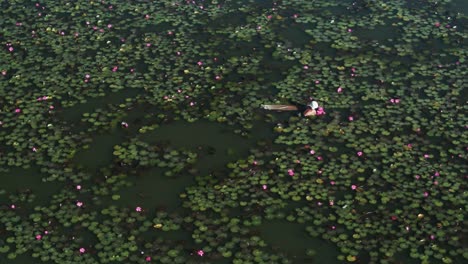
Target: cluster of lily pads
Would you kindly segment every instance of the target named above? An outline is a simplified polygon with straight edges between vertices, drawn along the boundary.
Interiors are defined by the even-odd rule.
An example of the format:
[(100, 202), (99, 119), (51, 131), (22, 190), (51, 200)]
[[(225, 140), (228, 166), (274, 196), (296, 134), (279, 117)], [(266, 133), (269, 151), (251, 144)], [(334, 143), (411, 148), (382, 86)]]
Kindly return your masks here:
[[(304, 226), (304, 233), (337, 249), (336, 262), (397, 263), (414, 259), (424, 263), (462, 263), (468, 260), (466, 223), (467, 197), (467, 95), (466, 91), (468, 22), (465, 5), (449, 0), (350, 1), (254, 0), (171, 1), (110, 1), (36, 2), (2, 1), (0, 9), (0, 176), (18, 178), (34, 170), (45, 186), (58, 189), (49, 198), (25, 181), (23, 189), (0, 185), (0, 263), (31, 255), (32, 262), (55, 263), (286, 263), (321, 262), (320, 253), (311, 245), (301, 257), (273, 245), (264, 237), (262, 226), (271, 221)], [(158, 128), (177, 120), (192, 122), (206, 120), (225, 124), (227, 130), (251, 138), (256, 123), (265, 122), (271, 128), (272, 140), (265, 134), (244, 158), (229, 162), (222, 171), (200, 173), (196, 166), (205, 154), (198, 149), (177, 148), (153, 135)], [(151, 168), (160, 168), (169, 180), (180, 177), (195, 178), (194, 183), (178, 194), (181, 208), (144, 207), (136, 199), (131, 207), (120, 204), (124, 190)], [(319, 101), (327, 113), (307, 120), (296, 113), (273, 113), (259, 110), (261, 104), (307, 103), (311, 99)], [(91, 153), (102, 135), (118, 135), (120, 142), (107, 149), (109, 163), (95, 170), (79, 163), (79, 153)]]

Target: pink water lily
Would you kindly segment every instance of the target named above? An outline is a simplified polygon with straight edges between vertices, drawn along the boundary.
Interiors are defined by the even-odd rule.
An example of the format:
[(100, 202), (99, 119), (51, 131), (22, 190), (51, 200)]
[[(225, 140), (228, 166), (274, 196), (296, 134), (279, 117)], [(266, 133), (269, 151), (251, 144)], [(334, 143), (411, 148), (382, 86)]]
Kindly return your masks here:
[(319, 116), (324, 115), (327, 113), (325, 112), (323, 107), (319, 107), (316, 111), (316, 115)]

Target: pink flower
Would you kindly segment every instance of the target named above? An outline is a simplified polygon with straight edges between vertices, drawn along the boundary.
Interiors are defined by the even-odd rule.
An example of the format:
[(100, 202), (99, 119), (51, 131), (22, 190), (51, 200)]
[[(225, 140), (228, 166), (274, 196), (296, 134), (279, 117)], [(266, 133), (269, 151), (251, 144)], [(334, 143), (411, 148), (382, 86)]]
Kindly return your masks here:
[(141, 212), (142, 210), (142, 208), (138, 206), (138, 208), (137, 206), (135, 210), (138, 212)]
[(14, 50), (14, 48), (12, 47), (10, 47), (8, 48), (9, 52), (13, 52)]
[(37, 148), (36, 147), (32, 147), (32, 151), (35, 152), (37, 152)]
[(77, 185), (76, 188), (77, 190), (81, 190), (82, 186), (81, 188), (81, 185)]
[(437, 170), (434, 175), (435, 176), (437, 177), (441, 175), (440, 174)]
[(206, 253), (202, 250), (198, 250), (197, 253), (197, 255), (201, 256), (201, 257)]
[(54, 108), (54, 106), (52, 105), (48, 107), (50, 108), (48, 109), (53, 110)]
[(315, 153), (315, 150), (310, 150), (309, 154), (310, 153), (312, 155), (316, 154)]
[(253, 165), (257, 165), (258, 163), (255, 159), (253, 162)]
[(437, 22), (433, 25), (436, 27), (440, 27), (441, 23), (440, 25), (440, 22)]
[(83, 206), (83, 202), (78, 201), (76, 204), (76, 206), (81, 207)]
[(324, 159), (323, 158), (322, 156), (318, 156), (317, 159), (318, 160), (320, 161)]
[(334, 230), (336, 229), (336, 226), (331, 226), (331, 229)]
[(347, 32), (351, 33), (353, 31), (350, 27), (349, 29), (348, 27)]
[(149, 19), (150, 17), (147, 13), (145, 16), (145, 19)]
[(321, 82), (319, 80), (315, 80), (315, 84), (319, 84)]
[(88, 75), (87, 73), (85, 76), (86, 79), (89, 79), (90, 77), (89, 73)]
[(39, 234), (35, 236), (36, 240), (41, 240), (42, 238), (43, 237)]
[(357, 188), (357, 186), (355, 185), (351, 185), (351, 189), (354, 190), (358, 189)]
[(265, 183), (263, 186), (262, 184), (262, 189), (265, 190), (267, 190), (267, 185)]
[(332, 206), (334, 205), (334, 200), (329, 200), (329, 205)]
[(16, 205), (13, 204), (11, 205), (10, 206), (11, 209), (16, 209)]
[(330, 185), (335, 185), (337, 183), (334, 181), (330, 181)]
[(220, 80), (222, 78), (218, 75), (216, 75), (215, 78), (215, 80)]
[(316, 112), (317, 117), (318, 116), (324, 115), (327, 113), (325, 112), (323, 107), (319, 107)]
[(2, 70), (1, 73), (3, 76), (6, 76), (7, 72), (6, 70)]
[(118, 70), (118, 66), (114, 66), (112, 69), (113, 72), (116, 72)]
[(342, 93), (343, 90), (342, 87), (338, 87), (337, 89), (337, 93)]
[(423, 196), (424, 194), (424, 197), (428, 197), (429, 195), (429, 193), (428, 192), (424, 192)]
[(289, 176), (294, 176), (295, 174), (293, 170), (292, 169), (288, 169), (288, 172)]
[(198, 61), (197, 64), (198, 66), (202, 66), (203, 64), (203, 62), (202, 61)]
[(127, 128), (129, 127), (128, 123), (123, 121), (122, 120), (121, 125), (122, 127)]
[(418, 180), (419, 180), (421, 176), (419, 175), (415, 175), (415, 179)]
[(148, 256), (144, 259), (148, 262), (152, 261), (151, 260), (151, 257), (149, 256)]
[(108, 29), (109, 27), (109, 29), (113, 27), (112, 24), (108, 24), (107, 27)]
[(303, 68), (304, 69), (306, 70), (309, 69), (308, 65), (304, 65)]
[(349, 116), (348, 119), (349, 121), (353, 121), (354, 119), (354, 117), (353, 116)]
[(440, 183), (438, 181), (434, 181), (433, 183), (434, 185), (438, 185)]
[(426, 159), (430, 157), (428, 154), (424, 154), (424, 158), (426, 158)]
[(357, 156), (361, 157), (363, 154), (363, 152), (362, 151), (358, 151), (357, 154)]
[(16, 113), (21, 113), (21, 109), (19, 108), (17, 108), (13, 111)]
[(84, 247), (81, 247), (79, 250), (80, 253), (83, 254), (87, 251), (86, 250)]

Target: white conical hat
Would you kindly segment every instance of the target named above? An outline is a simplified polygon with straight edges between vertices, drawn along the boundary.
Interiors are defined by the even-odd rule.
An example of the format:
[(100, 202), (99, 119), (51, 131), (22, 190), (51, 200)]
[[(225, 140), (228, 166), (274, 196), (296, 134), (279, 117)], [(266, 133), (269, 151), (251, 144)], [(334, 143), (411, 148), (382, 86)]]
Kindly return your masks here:
[(314, 101), (313, 101), (308, 105), (310, 105), (312, 109), (316, 109), (319, 108), (318, 102)]

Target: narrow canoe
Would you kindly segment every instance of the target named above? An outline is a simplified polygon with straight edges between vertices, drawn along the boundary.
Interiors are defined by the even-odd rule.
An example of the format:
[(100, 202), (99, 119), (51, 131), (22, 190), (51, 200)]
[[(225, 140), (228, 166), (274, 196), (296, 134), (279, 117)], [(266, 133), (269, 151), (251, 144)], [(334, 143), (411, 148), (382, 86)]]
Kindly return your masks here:
[(291, 105), (261, 105), (261, 109), (262, 108), (266, 110), (286, 111), (296, 111), (298, 110), (297, 106)]

